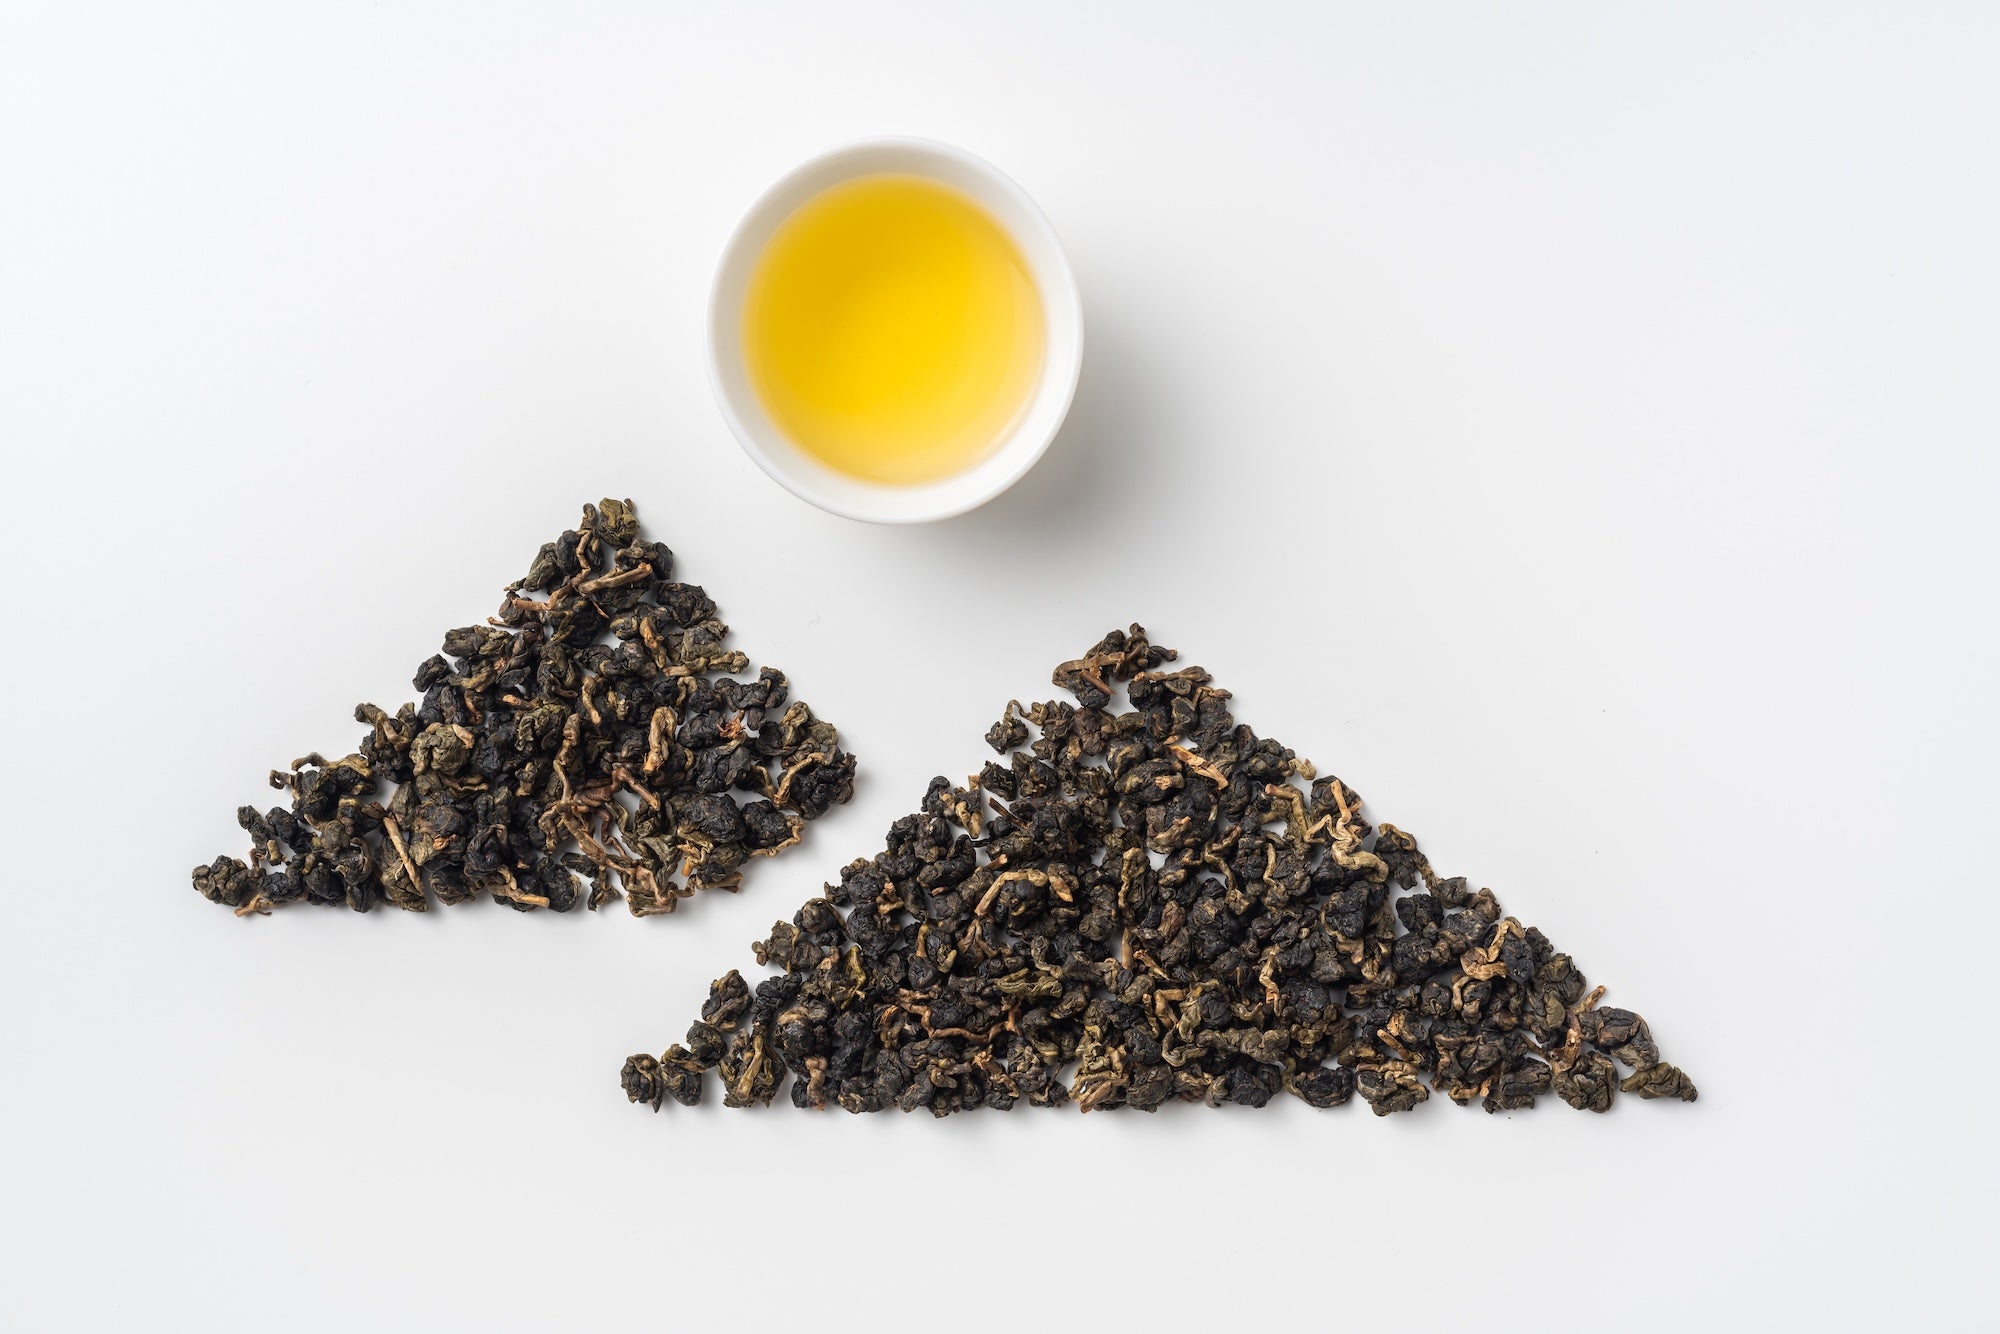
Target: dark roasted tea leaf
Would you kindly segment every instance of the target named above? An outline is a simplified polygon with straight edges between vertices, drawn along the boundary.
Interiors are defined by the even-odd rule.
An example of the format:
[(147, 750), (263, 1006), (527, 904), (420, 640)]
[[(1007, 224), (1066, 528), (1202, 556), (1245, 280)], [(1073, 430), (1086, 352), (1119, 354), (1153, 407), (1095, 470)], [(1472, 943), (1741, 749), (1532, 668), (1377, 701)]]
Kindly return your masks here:
[[(599, 907), (622, 894), (634, 915), (664, 914), (697, 889), (738, 889), (745, 864), (797, 844), (805, 824), (851, 796), (854, 764), (833, 727), (790, 696), (786, 675), (767, 666), (749, 681), (746, 655), (723, 646), (728, 632), (703, 589), (673, 580), (673, 555), (664, 544), (643, 539), (630, 501), (585, 505), (580, 526), (544, 545), (489, 624), (452, 629), (414, 677), (423, 700), (390, 713), (364, 702), (355, 715), (370, 727), (356, 753), (334, 761), (313, 752), (270, 776), (291, 805), (238, 813), (252, 841), (247, 861), (224, 856), (193, 872), (197, 890), (243, 915), (298, 901), (368, 910), (380, 901), (414, 912), (486, 894), (519, 910)], [(680, 1097), (684, 1072), (669, 1061), (630, 1072), (635, 1097), (662, 1089)]]
[(1378, 1116), (1411, 1109), (1437, 1095), (1494, 1112), (1528, 1108), (1549, 1091), (1577, 1108), (1605, 1111), (1618, 1091), (1693, 1101), (1694, 1084), (1661, 1057), (1643, 1018), (1602, 1006), (1571, 958), (1461, 878), (1439, 878), (1408, 832), (1367, 822), (1357, 793), (1231, 717), (1227, 696), (1202, 669), (1158, 670), (1175, 657), (1134, 625), (1057, 668), (1053, 677), (1075, 700), (1010, 705), (985, 739), (1007, 759), (960, 786), (934, 778), (919, 810), (893, 824), (881, 852), (846, 866), (837, 881), (753, 947), (757, 961), (773, 971), (753, 985), (735, 970), (718, 980), (683, 1046), (629, 1060), (622, 1081), (634, 1102), (698, 1102), (704, 1069), (719, 1068), (727, 1105), (770, 1102), (787, 1082), (795, 1106), (865, 1111), (1059, 1105), (1152, 1110), (1174, 1099), (1261, 1107), (1282, 1091), (1327, 1108), (1359, 1095)]

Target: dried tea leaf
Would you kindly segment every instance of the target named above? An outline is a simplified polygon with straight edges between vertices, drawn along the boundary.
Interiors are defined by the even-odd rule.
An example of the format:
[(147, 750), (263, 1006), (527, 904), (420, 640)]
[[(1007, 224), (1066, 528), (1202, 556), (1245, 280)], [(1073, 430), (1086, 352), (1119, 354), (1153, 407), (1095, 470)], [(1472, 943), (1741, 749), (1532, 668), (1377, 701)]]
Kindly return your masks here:
[[(246, 861), (224, 856), (193, 872), (197, 891), (242, 915), (298, 901), (368, 910), (381, 901), (414, 912), (487, 895), (520, 911), (603, 906), (623, 894), (634, 916), (668, 913), (697, 889), (737, 889), (748, 862), (798, 844), (805, 824), (851, 796), (854, 766), (832, 727), (791, 696), (785, 674), (767, 666), (749, 681), (745, 654), (722, 647), (727, 630), (702, 588), (674, 581), (672, 551), (642, 537), (632, 502), (608, 499), (585, 507), (579, 527), (544, 545), (488, 625), (452, 629), (414, 677), (423, 700), (389, 712), (364, 702), (354, 716), (369, 727), (356, 754), (332, 761), (314, 752), (271, 776), (290, 806), (238, 812), (252, 845)], [(647, 1067), (639, 1065), (634, 1086), (650, 1094)]]
[[(1339, 1106), (1358, 1093), (1378, 1116), (1410, 1110), (1436, 1093), (1498, 1113), (1531, 1108), (1549, 1091), (1578, 1109), (1607, 1110), (1617, 1090), (1693, 1100), (1693, 1083), (1660, 1057), (1643, 1018), (1599, 1003), (1572, 959), (1461, 878), (1437, 877), (1414, 837), (1390, 824), (1372, 828), (1353, 789), (1233, 719), (1225, 693), (1199, 668), (1159, 671), (1173, 656), (1133, 625), (1055, 670), (1074, 701), (1011, 702), (986, 739), (1003, 756), (962, 787), (934, 778), (919, 809), (891, 826), (880, 853), (845, 866), (838, 880), (753, 947), (769, 974), (753, 985), (735, 971), (716, 981), (685, 1046), (627, 1064), (632, 1099), (660, 1105), (660, 1071), (678, 1061), (698, 1094), (701, 1070), (719, 1066), (729, 1106), (771, 1101), (787, 1083), (798, 1107), (948, 1112), (1019, 1105), (1154, 1109), (1172, 1100), (1259, 1107), (1286, 1091), (1317, 1107)], [(1614, 1057), (1636, 1071), (1619, 1084)]]

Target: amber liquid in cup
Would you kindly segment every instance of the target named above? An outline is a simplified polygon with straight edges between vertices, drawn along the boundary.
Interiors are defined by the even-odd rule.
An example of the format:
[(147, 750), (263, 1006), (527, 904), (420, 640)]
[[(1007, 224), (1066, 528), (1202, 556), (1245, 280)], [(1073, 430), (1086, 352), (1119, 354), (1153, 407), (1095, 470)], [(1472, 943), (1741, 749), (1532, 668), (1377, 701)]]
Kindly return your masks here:
[(843, 182), (807, 200), (779, 226), (750, 272), (742, 323), (745, 364), (755, 393), (773, 422), (799, 449), (847, 476), (879, 484), (916, 485), (957, 475), (977, 463), (1003, 440), (1035, 392), (1044, 364), (1045, 322), (1041, 299), (1022, 254), (1008, 233), (973, 200), (951, 187), (913, 175), (877, 174)]

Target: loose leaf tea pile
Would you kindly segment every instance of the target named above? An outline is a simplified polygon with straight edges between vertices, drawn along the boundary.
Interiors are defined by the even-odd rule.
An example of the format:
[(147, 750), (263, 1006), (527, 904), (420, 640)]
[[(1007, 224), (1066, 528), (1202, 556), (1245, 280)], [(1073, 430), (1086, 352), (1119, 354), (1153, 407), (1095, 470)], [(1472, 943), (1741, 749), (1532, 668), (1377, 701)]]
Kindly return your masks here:
[[(1436, 1093), (1495, 1112), (1529, 1107), (1550, 1091), (1575, 1108), (1606, 1111), (1618, 1091), (1693, 1101), (1695, 1085), (1661, 1056), (1640, 1016), (1597, 1004), (1603, 994), (1539, 931), (1503, 914), (1491, 891), (1436, 874), (1411, 835), (1388, 823), (1371, 829), (1351, 788), (1231, 718), (1227, 695), (1201, 668), (1155, 671), (1173, 657), (1133, 625), (1056, 670), (1053, 680), (1076, 700), (1011, 706), (986, 739), (1003, 757), (962, 788), (935, 778), (919, 811), (893, 824), (883, 852), (845, 867), (838, 881), (753, 948), (758, 962), (779, 970), (753, 987), (735, 970), (716, 981), (684, 1044), (627, 1060), (621, 1081), (633, 1102), (699, 1102), (707, 1069), (718, 1066), (726, 1105), (768, 1104), (786, 1082), (798, 1107), (950, 1112), (1027, 1104), (1151, 1110), (1175, 1099), (1262, 1106), (1282, 1090), (1325, 1108), (1360, 1094), (1378, 1116), (1408, 1110)], [(1130, 708), (1111, 707), (1122, 683)]]
[(584, 898), (593, 910), (623, 892), (634, 915), (665, 913), (697, 889), (737, 889), (745, 862), (796, 845), (804, 825), (851, 796), (854, 759), (839, 748), (837, 730), (790, 696), (785, 674), (767, 666), (751, 681), (731, 679), (750, 665), (743, 652), (723, 647), (727, 629), (702, 587), (673, 581), (673, 555), (663, 543), (642, 539), (630, 500), (585, 505), (580, 526), (543, 545), (525, 577), (510, 585), (491, 624), (453, 629), (413, 679), (424, 698), (393, 713), (362, 703), (354, 716), (371, 727), (356, 753), (334, 761), (313, 753), (270, 775), (291, 806), (238, 812), (252, 843), (247, 861), (225, 856), (193, 873), (202, 895), (245, 914), (299, 901), (368, 910), (381, 901), (414, 912), (487, 894), (520, 910), (568, 911)]

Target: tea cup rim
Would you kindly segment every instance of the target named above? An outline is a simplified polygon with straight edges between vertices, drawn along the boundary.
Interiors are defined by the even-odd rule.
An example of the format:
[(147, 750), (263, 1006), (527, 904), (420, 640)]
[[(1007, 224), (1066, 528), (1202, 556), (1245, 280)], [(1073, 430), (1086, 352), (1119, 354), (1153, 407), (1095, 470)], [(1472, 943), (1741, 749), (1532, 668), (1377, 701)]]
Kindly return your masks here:
[[(746, 455), (786, 490), (821, 509), (848, 518), (883, 524), (924, 523), (964, 514), (1003, 493), (1030, 470), (1051, 445), (1072, 403), (1082, 363), (1083, 317), (1073, 272), (1052, 224), (1025, 189), (988, 161), (954, 145), (906, 135), (853, 140), (812, 156), (778, 178), (743, 213), (723, 246), (710, 283), (707, 313), (706, 362), (710, 387), (727, 426)], [(806, 201), (847, 180), (886, 173), (915, 174), (956, 188), (979, 204), (1012, 238), (1027, 263), (1041, 301), (1045, 325), (1043, 364), (1035, 388), (1000, 440), (962, 472), (928, 483), (898, 486), (866, 481), (836, 471), (799, 448), (771, 421), (748, 378), (741, 337), (742, 309), (751, 270), (778, 226)]]

